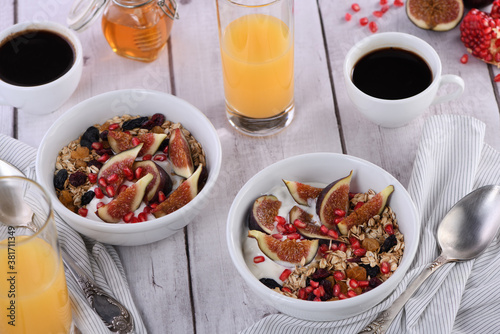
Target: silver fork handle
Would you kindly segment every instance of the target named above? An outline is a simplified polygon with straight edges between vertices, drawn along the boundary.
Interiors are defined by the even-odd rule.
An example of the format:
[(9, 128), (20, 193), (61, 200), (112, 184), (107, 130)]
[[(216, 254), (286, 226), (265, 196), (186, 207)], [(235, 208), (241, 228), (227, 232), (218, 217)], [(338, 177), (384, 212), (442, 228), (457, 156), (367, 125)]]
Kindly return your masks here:
[(407, 288), (394, 302), (389, 308), (379, 314), (375, 320), (362, 330), (359, 334), (382, 334), (386, 332), (395, 318), (406, 303), (415, 292), (430, 275), (445, 263), (450, 262), (445, 256), (441, 255), (433, 261), (427, 268), (423, 270), (421, 274), (417, 276)]

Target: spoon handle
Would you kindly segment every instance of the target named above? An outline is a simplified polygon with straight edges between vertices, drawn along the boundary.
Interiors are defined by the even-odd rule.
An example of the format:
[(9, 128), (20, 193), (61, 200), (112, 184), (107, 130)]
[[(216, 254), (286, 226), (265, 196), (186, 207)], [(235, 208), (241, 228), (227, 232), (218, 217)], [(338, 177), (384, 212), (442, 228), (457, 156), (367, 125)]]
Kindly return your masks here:
[(358, 334), (381, 334), (385, 333), (399, 312), (414, 293), (429, 276), (441, 266), (450, 261), (442, 254), (432, 262), (427, 268), (423, 270), (421, 274), (415, 278), (407, 288), (394, 302), (390, 307), (379, 314), (375, 320), (366, 327)]

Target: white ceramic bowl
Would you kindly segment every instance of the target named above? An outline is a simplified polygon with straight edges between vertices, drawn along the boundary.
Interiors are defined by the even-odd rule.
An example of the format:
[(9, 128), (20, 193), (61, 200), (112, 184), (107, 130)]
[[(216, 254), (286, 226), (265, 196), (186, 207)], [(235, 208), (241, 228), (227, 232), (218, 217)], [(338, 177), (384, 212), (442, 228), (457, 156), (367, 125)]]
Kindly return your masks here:
[[(259, 172), (244, 185), (235, 198), (228, 214), (227, 227), (227, 240), (231, 259), (239, 272), (250, 288), (266, 302), (281, 312), (297, 318), (314, 321), (329, 321), (343, 319), (359, 314), (378, 304), (393, 291), (404, 276), (414, 258), (418, 246), (420, 226), (420, 219), (413, 202), (406, 190), (396, 179), (383, 169), (371, 163), (358, 158), (346, 155), (331, 153), (312, 153), (292, 157), (278, 162)], [(247, 237), (248, 227), (246, 223), (247, 214), (255, 199), (261, 195), (266, 194), (274, 187), (282, 184), (282, 179), (304, 182), (317, 182), (328, 184), (348, 174), (350, 170), (354, 170), (351, 185), (352, 191), (366, 191), (370, 189), (380, 191), (388, 185), (392, 184), (395, 188), (388, 203), (396, 213), (400, 229), (405, 237), (405, 251), (400, 266), (388, 280), (376, 288), (356, 297), (343, 300), (324, 302), (314, 302), (290, 298), (273, 291), (260, 282), (251, 272), (245, 263), (242, 251), (243, 242)]]
[[(195, 107), (181, 99), (165, 93), (147, 90), (132, 89), (126, 90), (113, 91), (96, 96), (82, 102), (72, 108), (62, 115), (51, 127), (43, 138), (38, 150), (36, 165), (37, 180), (50, 194), (56, 211), (67, 223), (80, 233), (102, 242), (117, 245), (137, 245), (146, 244), (166, 238), (186, 226), (208, 203), (221, 167), (221, 144), (215, 129), (207, 117)], [(79, 136), (90, 126), (97, 123), (101, 123), (117, 115), (129, 114), (134, 115), (149, 116), (159, 112), (163, 113), (168, 120), (181, 123), (201, 144), (207, 157), (208, 178), (204, 187), (194, 199), (182, 208), (166, 216), (148, 221), (134, 224), (112, 224), (91, 220), (74, 213), (66, 208), (57, 198), (53, 183), (53, 176), (56, 158), (60, 149)]]

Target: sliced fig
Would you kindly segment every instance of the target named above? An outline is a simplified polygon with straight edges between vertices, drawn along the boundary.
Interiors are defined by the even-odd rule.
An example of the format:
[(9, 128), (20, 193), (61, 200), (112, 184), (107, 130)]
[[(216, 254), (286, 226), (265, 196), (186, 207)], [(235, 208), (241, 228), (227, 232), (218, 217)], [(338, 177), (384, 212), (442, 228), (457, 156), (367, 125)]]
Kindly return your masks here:
[(452, 29), (460, 23), (464, 13), (464, 5), (462, 0), (442, 0), (438, 1), (434, 0), (407, 0), (406, 5), (406, 12), (410, 21), (420, 28), (428, 30), (441, 31), (447, 31)]
[(143, 173), (146, 174), (151, 173), (153, 176), (153, 180), (149, 184), (146, 190), (146, 193), (143, 200), (147, 203), (157, 202), (159, 192), (162, 191), (166, 195), (170, 194), (172, 190), (173, 184), (171, 179), (167, 172), (157, 164), (150, 160), (135, 162), (133, 166), (134, 170), (139, 167), (143, 168)]
[(301, 227), (294, 224), (295, 227), (300, 234), (304, 237), (308, 239), (337, 240), (320, 231), (320, 227), (312, 221), (313, 216), (298, 206), (294, 206), (289, 213), (289, 222), (294, 223), (296, 219), (298, 219), (307, 225), (305, 227)]
[(98, 182), (101, 189), (104, 193), (110, 195), (106, 190), (107, 186), (112, 186), (116, 193), (118, 189), (123, 182), (125, 178), (124, 170), (127, 166), (130, 170), (131, 169), (138, 154), (142, 147), (142, 144), (139, 145), (131, 149), (122, 152), (110, 158), (101, 168), (98, 174), (98, 181), (102, 178), (106, 181), (105, 185)]
[(335, 219), (342, 217), (335, 213), (339, 210), (347, 212), (349, 201), (349, 195), (350, 183), (352, 175), (352, 170), (349, 175), (330, 184), (324, 188), (318, 198), (316, 205), (316, 211), (320, 219), (321, 223), (330, 229), (335, 229)]
[(278, 200), (278, 198), (273, 195), (264, 195), (259, 197), (255, 200), (253, 205), (249, 212), (248, 216), (249, 228), (253, 230), (258, 230), (270, 234), (272, 234), (275, 227), (274, 222), (277, 215), (282, 204), (282, 202)]
[(305, 259), (305, 264), (310, 263), (316, 255), (319, 243), (317, 239), (309, 240), (301, 239), (303, 240), (291, 239), (279, 240), (269, 235), (257, 230), (249, 230), (248, 236), (256, 239), (260, 250), (268, 257), (274, 261), (280, 261), (294, 265), (299, 265), (304, 257)]
[[(125, 150), (131, 149), (136, 146), (133, 139), (134, 137), (126, 132), (116, 131), (109, 131), (108, 136), (108, 142), (110, 146), (115, 153), (119, 153)], [(142, 156), (148, 154), (154, 155), (163, 141), (167, 136), (166, 134), (144, 133), (145, 134), (140, 134), (136, 137), (139, 142), (143, 144), (142, 148), (138, 155), (138, 156)]]
[(162, 217), (179, 209), (188, 203), (197, 195), (199, 191), (198, 184), (199, 179), (203, 168), (201, 164), (200, 164), (195, 172), (167, 197), (165, 201), (161, 202), (152, 212), (156, 218)]
[(354, 226), (362, 224), (366, 222), (372, 217), (381, 213), (386, 205), (388, 199), (391, 194), (394, 190), (394, 186), (390, 185), (377, 194), (360, 207), (354, 211), (341, 221), (339, 222), (337, 226), (342, 235), (347, 235), (348, 231)]
[(101, 207), (97, 211), (97, 215), (106, 222), (111, 223), (116, 223), (122, 220), (123, 216), (130, 212), (133, 212), (139, 208), (145, 194), (146, 188), (153, 178), (153, 174), (147, 174), (135, 183), (119, 193), (117, 197), (107, 204)]
[(308, 199), (316, 199), (319, 195), (323, 189), (314, 187), (309, 185), (294, 181), (283, 180), (288, 190), (293, 198), (298, 204), (308, 206)]
[(185, 137), (180, 128), (172, 130), (169, 140), (169, 147), (168, 152), (174, 173), (187, 179), (193, 172), (194, 168), (190, 148), (186, 138)]

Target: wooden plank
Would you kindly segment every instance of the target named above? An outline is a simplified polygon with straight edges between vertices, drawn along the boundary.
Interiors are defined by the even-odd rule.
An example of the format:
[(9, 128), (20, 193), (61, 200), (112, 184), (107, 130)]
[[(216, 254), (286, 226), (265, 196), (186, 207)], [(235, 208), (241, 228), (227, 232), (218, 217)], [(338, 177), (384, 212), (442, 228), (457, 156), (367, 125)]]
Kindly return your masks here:
[[(14, 130), (14, 109), (9, 106), (4, 106), (0, 105), (0, 134), (4, 134), (12, 137), (15, 135)], [(2, 1), (1, 6), (2, 10), (0, 12), (0, 31), (2, 31), (15, 23), (15, 6), (13, 1)]]
[[(447, 32), (435, 32), (419, 29), (409, 21), (403, 7), (398, 8), (391, 5), (390, 10), (380, 19), (374, 18), (371, 13), (380, 7), (378, 2), (367, 0), (358, 1), (362, 10), (355, 14), (350, 8), (350, 4), (340, 4), (326, 0), (319, 0), (320, 8), (322, 14), (338, 105), (348, 154), (360, 157), (379, 165), (391, 173), (404, 185), (408, 184), (420, 135), (425, 119), (436, 114), (449, 114), (472, 115), (487, 124), (486, 142), (498, 149), (500, 148), (500, 138), (498, 134), (500, 123), (497, 105), (487, 65), (472, 58), (465, 66), (458, 60), (466, 51), (459, 38), (459, 27)], [(466, 83), (465, 93), (459, 100), (431, 107), (421, 117), (404, 127), (393, 129), (380, 128), (364, 118), (357, 112), (347, 96), (343, 80), (342, 66), (346, 53), (357, 41), (372, 34), (368, 28), (359, 26), (359, 19), (364, 16), (368, 16), (370, 20), (376, 20), (379, 26), (379, 32), (396, 31), (409, 33), (425, 40), (434, 47), (440, 56), (443, 64), (443, 74), (454, 74), (462, 76)], [(346, 22), (344, 16), (347, 11), (353, 14), (351, 21)], [(443, 87), (446, 92), (451, 87)]]
[(266, 138), (251, 138), (235, 131), (226, 120), (225, 112), (215, 2), (185, 2), (181, 7), (181, 19), (176, 24), (172, 41), (176, 95), (192, 103), (208, 116), (218, 131), (223, 146), (223, 165), (214, 194), (207, 208), (187, 229), (197, 333), (234, 333), (252, 324), (266, 315), (276, 312), (250, 291), (230, 261), (226, 243), (225, 223), (232, 200), (244, 183), (253, 175), (270, 164), (292, 155), (320, 151), (342, 152), (336, 118), (317, 6), (314, 0), (295, 1), (296, 28), (295, 45), (295, 77), (296, 117), (289, 128), (276, 135)]

